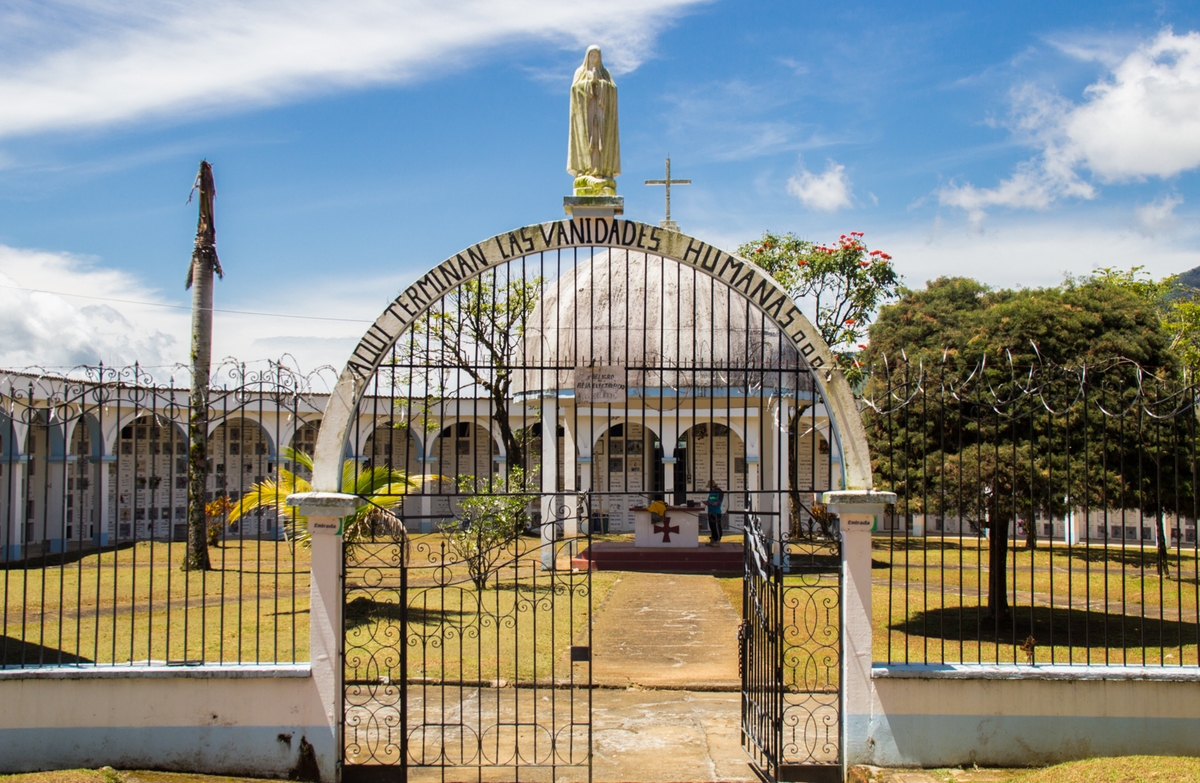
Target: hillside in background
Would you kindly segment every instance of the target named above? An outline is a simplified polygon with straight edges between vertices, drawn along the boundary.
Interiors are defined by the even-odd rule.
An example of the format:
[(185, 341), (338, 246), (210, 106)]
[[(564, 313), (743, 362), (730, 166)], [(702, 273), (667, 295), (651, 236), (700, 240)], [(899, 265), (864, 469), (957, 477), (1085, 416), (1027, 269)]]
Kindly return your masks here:
[(1195, 288), (1200, 289), (1200, 266), (1179, 274), (1179, 278), (1180, 282), (1188, 286)]

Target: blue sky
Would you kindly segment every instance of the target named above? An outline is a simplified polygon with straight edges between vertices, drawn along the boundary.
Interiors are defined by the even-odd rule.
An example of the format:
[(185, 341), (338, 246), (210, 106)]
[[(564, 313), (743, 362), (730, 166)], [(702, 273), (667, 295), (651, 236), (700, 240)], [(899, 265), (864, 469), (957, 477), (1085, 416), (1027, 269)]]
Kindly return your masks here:
[(217, 289), (217, 308), (302, 315), (307, 319), (224, 313), (217, 315), (217, 353), (255, 361), (291, 352), (303, 368), (340, 363), (364, 327), (406, 283), (454, 251), (507, 228), (557, 218), (572, 181), (565, 171), (567, 85), (587, 43), (600, 43), (619, 86), (626, 215), (652, 223), (662, 218), (662, 189), (643, 186), (672, 157), (675, 176), (694, 180), (674, 192), (673, 215), (683, 230), (729, 248), (770, 228), (825, 242), (854, 229), (891, 254), (909, 286), (942, 274), (965, 274), (995, 285), (1047, 285), (1101, 266), (1143, 264), (1158, 276), (1200, 265), (1200, 5), (1175, 2), (839, 3), (663, 0), (367, 2), (139, 3), (134, 10), (108, 0), (4, 1), (0, 15), (0, 366), (62, 366), (95, 360), (167, 365), (186, 358), (187, 311), (139, 303), (187, 306), (183, 284), (195, 228), (195, 206), (185, 204), (199, 158), (208, 157), (216, 170), (218, 247), (227, 275)]

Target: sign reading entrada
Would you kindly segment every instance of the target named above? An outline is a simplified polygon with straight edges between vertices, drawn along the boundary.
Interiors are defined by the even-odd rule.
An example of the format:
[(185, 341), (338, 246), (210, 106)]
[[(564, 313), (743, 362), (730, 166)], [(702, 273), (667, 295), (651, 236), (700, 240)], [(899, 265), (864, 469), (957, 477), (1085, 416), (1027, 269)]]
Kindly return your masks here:
[(371, 377), (395, 341), (429, 306), (464, 282), (493, 267), (540, 252), (594, 246), (636, 250), (673, 259), (720, 280), (747, 298), (791, 337), (803, 358), (815, 369), (827, 363), (805, 330), (811, 327), (791, 298), (759, 266), (691, 237), (662, 228), (620, 218), (578, 217), (529, 226), (494, 236), (443, 261), (398, 296), (368, 330), (350, 357), (346, 370), (363, 381)]

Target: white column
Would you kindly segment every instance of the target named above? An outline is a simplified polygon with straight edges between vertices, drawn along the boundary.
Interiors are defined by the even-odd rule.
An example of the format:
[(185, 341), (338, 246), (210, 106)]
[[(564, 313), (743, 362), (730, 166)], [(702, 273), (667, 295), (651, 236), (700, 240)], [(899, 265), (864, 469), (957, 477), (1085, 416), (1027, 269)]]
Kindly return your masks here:
[[(341, 575), (343, 554), (340, 518), (354, 512), (359, 502), (356, 496), (330, 492), (311, 492), (288, 496), (287, 505), (298, 507), (299, 513), (308, 517), (308, 530), (311, 536), (311, 564), (310, 655), (312, 676), (331, 736), (330, 746), (340, 748), (343, 710), (343, 680), (342, 641), (344, 593)], [(336, 780), (336, 754), (330, 757), (321, 756), (321, 779)]]
[(563, 416), (564, 437), (563, 442), (563, 502), (573, 504), (567, 511), (567, 515), (564, 521), (564, 538), (569, 539), (566, 554), (570, 557), (577, 555), (577, 539), (580, 529), (580, 504), (578, 498), (576, 481), (577, 477), (576, 436), (574, 418), (571, 414), (571, 407), (564, 405)]
[(895, 503), (895, 493), (863, 490), (825, 492), (822, 499), (830, 511), (839, 516), (842, 541), (842, 622), (843, 656), (841, 671), (843, 694), (842, 714), (845, 761), (846, 766), (871, 762), (868, 740), (874, 694), (872, 678), (871, 532), (881, 522), (886, 504)]
[(541, 503), (541, 566), (543, 570), (554, 570), (555, 556), (554, 546), (556, 521), (559, 515), (560, 508), (557, 483), (557, 444), (558, 404), (556, 398), (546, 398), (542, 405)]
[(773, 537), (777, 543), (775, 549), (777, 562), (781, 562), (785, 548), (784, 544), (790, 530), (789, 477), (790, 473), (789, 422), (791, 404), (787, 399), (782, 399), (779, 404), (775, 424), (776, 490), (778, 491), (775, 511), (778, 511), (773, 527)]

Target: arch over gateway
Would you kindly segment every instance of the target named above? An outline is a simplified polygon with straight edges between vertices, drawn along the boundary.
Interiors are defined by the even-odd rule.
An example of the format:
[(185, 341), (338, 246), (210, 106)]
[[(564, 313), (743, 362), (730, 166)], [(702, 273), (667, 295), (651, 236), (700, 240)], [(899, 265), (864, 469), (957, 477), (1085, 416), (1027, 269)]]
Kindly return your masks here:
[(871, 469), (865, 433), (848, 383), (835, 367), (828, 346), (783, 288), (755, 264), (684, 234), (622, 218), (576, 217), (527, 226), (493, 236), (446, 259), (407, 288), (381, 314), (356, 346), (328, 400), (316, 446), (313, 488), (320, 491), (340, 491), (341, 458), (357, 405), (367, 391), (369, 382), (399, 338), (440, 298), (485, 272), (518, 259), (548, 251), (601, 247), (632, 250), (665, 257), (703, 273), (744, 297), (779, 327), (812, 369), (827, 368), (825, 373), (812, 373), (830, 413), (842, 454), (845, 489), (871, 489)]

